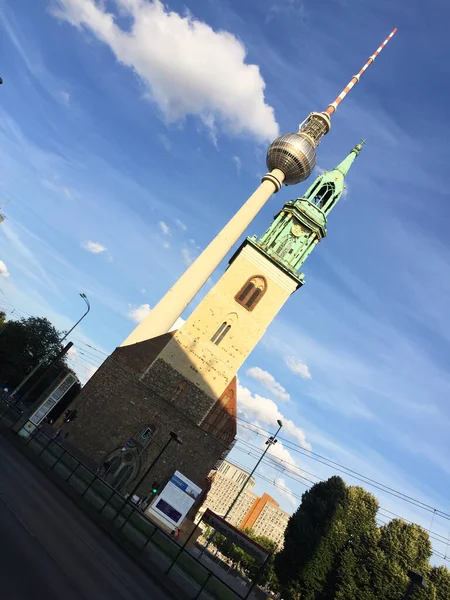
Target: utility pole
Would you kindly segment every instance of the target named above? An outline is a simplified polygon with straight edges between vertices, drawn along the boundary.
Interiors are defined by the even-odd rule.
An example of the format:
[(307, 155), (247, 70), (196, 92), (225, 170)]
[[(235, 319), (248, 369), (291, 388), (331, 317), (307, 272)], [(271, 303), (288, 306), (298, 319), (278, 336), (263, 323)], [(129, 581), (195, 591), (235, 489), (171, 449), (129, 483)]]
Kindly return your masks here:
[(421, 589), (426, 589), (426, 581), (424, 577), (418, 573), (408, 569), (408, 576), (410, 580), (404, 596), (402, 600), (407, 600), (411, 595), (414, 589), (417, 587)]
[(130, 499), (134, 496), (138, 489), (146, 478), (151, 470), (159, 460), (172, 441), (176, 441), (180, 446), (183, 442), (182, 441), (175, 432), (171, 431), (169, 438), (158, 454), (146, 470), (142, 476), (134, 487), (130, 493)]
[[(229, 515), (236, 504), (241, 495), (266, 454), (270, 448), (278, 442), (277, 437), (283, 425), (281, 420), (277, 420), (278, 428), (275, 434), (269, 437), (265, 443), (266, 447), (264, 451), (258, 460), (253, 469), (246, 479), (223, 517), (225, 521)], [(200, 556), (204, 553), (215, 538), (216, 532), (214, 532), (210, 539), (209, 539)]]
[[(155, 458), (151, 463), (137, 483), (129, 494), (129, 498), (131, 501), (136, 492), (148, 475), (151, 470), (159, 460), (168, 447), (172, 441), (176, 441), (180, 445), (183, 443), (176, 432), (171, 431), (169, 437), (169, 438), (158, 454)], [(127, 505), (128, 501), (127, 499), (122, 505), (115, 517), (114, 520), (115, 522), (122, 513), (124, 508)], [(124, 521), (120, 529), (124, 526), (125, 522)]]
[[(43, 357), (35, 367), (20, 383), (13, 391), (10, 397), (14, 397), (19, 390), (25, 385), (48, 359), (52, 353), (50, 352)], [(82, 297), (85, 302), (87, 306), (87, 310), (65, 335), (61, 338), (60, 342), (63, 342), (69, 335), (86, 316), (90, 310), (90, 303), (85, 293), (80, 293), (80, 297)]]

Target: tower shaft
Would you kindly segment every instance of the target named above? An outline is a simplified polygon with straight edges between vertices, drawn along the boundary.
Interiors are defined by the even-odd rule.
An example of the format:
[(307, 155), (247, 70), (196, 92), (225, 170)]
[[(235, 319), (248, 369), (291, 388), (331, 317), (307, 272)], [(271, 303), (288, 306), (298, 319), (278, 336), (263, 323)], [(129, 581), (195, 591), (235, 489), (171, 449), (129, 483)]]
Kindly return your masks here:
[(143, 322), (136, 327), (121, 345), (125, 346), (158, 336), (168, 331), (208, 279), (271, 196), (280, 189), (285, 176), (283, 172), (278, 169), (274, 169), (268, 174), (264, 176), (262, 183), (219, 233), (169, 290), (153, 309)]
[(326, 110), (325, 113), (331, 116), (336, 110), (338, 106), (346, 96), (356, 83), (358, 83), (361, 76), (374, 61), (375, 59), (395, 34), (397, 32), (397, 28), (396, 27), (378, 48), (370, 57), (358, 73), (354, 76), (343, 90), (337, 97), (334, 102), (331, 103)]

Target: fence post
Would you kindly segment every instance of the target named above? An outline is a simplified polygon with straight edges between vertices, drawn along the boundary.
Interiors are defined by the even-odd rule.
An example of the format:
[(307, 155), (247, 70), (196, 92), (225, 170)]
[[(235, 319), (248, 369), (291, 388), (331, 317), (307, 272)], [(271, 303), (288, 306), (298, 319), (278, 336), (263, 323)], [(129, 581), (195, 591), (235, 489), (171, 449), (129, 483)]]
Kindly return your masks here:
[(181, 554), (185, 549), (188, 543), (196, 531), (200, 524), (203, 518), (203, 513), (202, 516), (198, 523), (195, 526), (189, 535), (185, 542), (179, 550), (172, 562), (168, 568), (165, 572), (165, 574), (168, 574), (178, 559)]
[(206, 579), (202, 585), (196, 596), (192, 599), (194, 600), (198, 599), (205, 588), (212, 575), (212, 573), (210, 570)]

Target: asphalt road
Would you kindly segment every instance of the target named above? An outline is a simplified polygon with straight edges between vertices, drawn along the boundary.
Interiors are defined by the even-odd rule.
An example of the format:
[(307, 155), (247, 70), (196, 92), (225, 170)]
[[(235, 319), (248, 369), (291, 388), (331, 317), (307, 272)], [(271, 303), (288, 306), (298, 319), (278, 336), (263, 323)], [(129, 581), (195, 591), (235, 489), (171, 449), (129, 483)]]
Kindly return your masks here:
[(4, 600), (54, 600), (58, 599), (69, 600), (168, 600), (174, 598), (133, 562), (131, 558), (81, 511), (68, 498), (10, 443), (0, 436), (0, 597)]

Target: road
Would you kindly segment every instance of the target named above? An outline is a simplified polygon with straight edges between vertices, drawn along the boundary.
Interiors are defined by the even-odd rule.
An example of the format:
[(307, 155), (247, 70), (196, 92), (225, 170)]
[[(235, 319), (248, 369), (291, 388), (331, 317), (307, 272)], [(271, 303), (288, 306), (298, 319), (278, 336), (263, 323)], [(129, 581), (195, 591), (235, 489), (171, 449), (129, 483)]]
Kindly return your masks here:
[(0, 436), (0, 597), (4, 600), (25, 600), (39, 598), (43, 600), (170, 600), (174, 597), (161, 587), (147, 574), (112, 540), (97, 526), (24, 456), (6, 440)]

